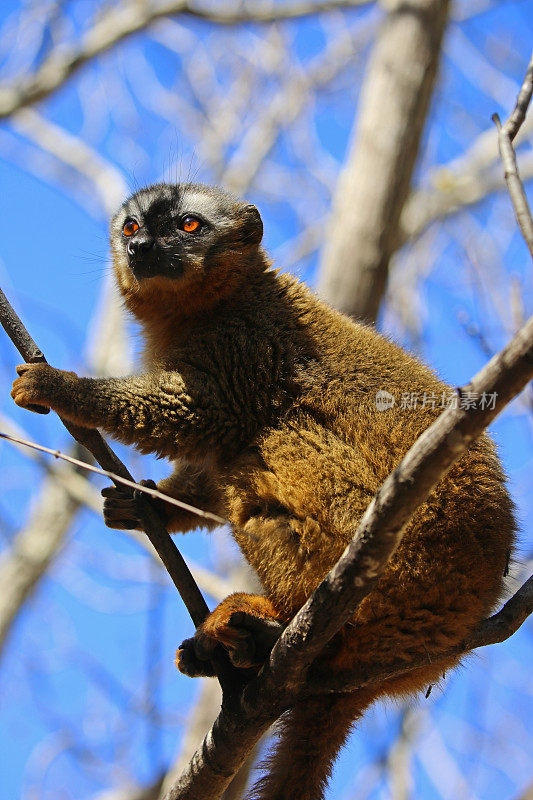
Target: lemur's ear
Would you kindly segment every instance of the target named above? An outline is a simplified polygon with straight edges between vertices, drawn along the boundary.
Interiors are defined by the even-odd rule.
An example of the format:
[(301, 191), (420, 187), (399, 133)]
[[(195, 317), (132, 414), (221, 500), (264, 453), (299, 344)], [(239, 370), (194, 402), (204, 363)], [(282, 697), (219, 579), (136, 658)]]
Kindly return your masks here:
[(263, 233), (263, 223), (258, 210), (254, 204), (247, 204), (242, 209), (245, 218), (244, 233), (245, 243), (252, 245), (259, 245), (262, 239)]

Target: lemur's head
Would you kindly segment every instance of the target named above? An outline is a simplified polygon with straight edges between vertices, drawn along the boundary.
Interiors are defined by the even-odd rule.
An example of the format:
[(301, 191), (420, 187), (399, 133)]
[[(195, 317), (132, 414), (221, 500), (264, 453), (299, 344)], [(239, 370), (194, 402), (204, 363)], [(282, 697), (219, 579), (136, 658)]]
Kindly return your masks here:
[(110, 229), (111, 250), (119, 287), (131, 309), (139, 314), (146, 302), (168, 301), (170, 293), (180, 305), (191, 302), (194, 306), (202, 295), (206, 298), (224, 295), (239, 283), (246, 271), (258, 262), (263, 227), (260, 215), (255, 206), (243, 203), (229, 193), (216, 188), (198, 184), (157, 184), (138, 191), (126, 200), (112, 219)]

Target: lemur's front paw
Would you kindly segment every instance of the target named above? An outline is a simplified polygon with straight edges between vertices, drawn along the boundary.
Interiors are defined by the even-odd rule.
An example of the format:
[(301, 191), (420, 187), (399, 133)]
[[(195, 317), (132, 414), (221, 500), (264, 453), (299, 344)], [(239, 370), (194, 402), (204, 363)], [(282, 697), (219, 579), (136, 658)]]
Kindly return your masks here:
[(52, 368), (48, 363), (41, 363), (23, 364), (16, 367), (16, 371), (19, 377), (14, 381), (11, 395), (16, 404), (25, 409), (47, 413), (55, 398), (60, 396), (62, 386), (66, 377), (77, 378), (76, 374)]
[[(110, 528), (126, 530), (142, 529), (142, 501), (147, 495), (126, 486), (116, 487), (112, 486), (103, 489), (101, 493), (104, 498), (103, 512), (105, 524)], [(156, 490), (157, 486), (153, 480), (144, 480), (139, 484)], [(152, 502), (156, 505), (157, 509), (164, 513), (164, 501), (152, 498)]]
[(211, 660), (216, 646), (221, 645), (227, 650), (230, 660), (235, 667), (246, 669), (259, 669), (267, 658), (272, 648), (284, 629), (284, 625), (274, 618), (270, 600), (260, 596), (237, 594), (229, 597), (217, 607), (197, 630), (194, 637), (185, 641), (177, 652), (176, 663), (179, 670), (190, 676), (214, 674), (205, 670), (212, 669)]

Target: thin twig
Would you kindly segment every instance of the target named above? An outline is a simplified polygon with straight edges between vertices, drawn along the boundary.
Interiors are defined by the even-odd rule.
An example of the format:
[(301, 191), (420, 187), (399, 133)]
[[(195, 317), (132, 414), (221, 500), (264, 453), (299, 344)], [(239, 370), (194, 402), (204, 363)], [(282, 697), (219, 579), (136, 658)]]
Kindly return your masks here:
[(38, 451), (46, 453), (94, 473), (102, 475), (111, 479), (115, 484), (118, 483), (185, 510), (205, 519), (210, 519), (220, 524), (227, 524), (227, 520), (213, 513), (202, 510), (154, 489), (124, 478), (116, 473), (96, 467), (92, 465), (65, 454), (58, 450), (54, 450), (36, 443), (13, 436), (4, 432), (0, 432), (0, 437), (8, 441), (31, 448)]
[(525, 119), (527, 111), (533, 92), (533, 53), (523, 82), (519, 93), (515, 107), (504, 127), (506, 133), (512, 141), (517, 134)]
[(515, 151), (512, 142), (524, 120), (533, 92), (533, 54), (514, 109), (506, 123), (502, 126), (498, 113), (494, 114), (492, 118), (498, 128), (498, 138), (501, 157), (504, 167), (506, 181), (518, 224), (533, 259), (533, 220), (523, 185), (519, 175)]

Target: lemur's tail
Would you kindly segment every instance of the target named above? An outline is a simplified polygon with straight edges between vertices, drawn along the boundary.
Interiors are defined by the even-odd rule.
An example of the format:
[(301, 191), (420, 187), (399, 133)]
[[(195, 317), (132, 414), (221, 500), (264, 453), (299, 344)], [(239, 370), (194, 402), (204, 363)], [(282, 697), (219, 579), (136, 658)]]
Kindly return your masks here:
[(278, 725), (279, 739), (272, 752), (262, 766), (267, 769), (267, 774), (261, 778), (248, 795), (247, 800), (321, 800), (330, 775), (336, 755), (345, 742), (352, 725), (362, 713), (370, 701), (369, 697), (359, 692), (353, 694), (335, 695), (326, 695), (304, 701), (289, 711)]

